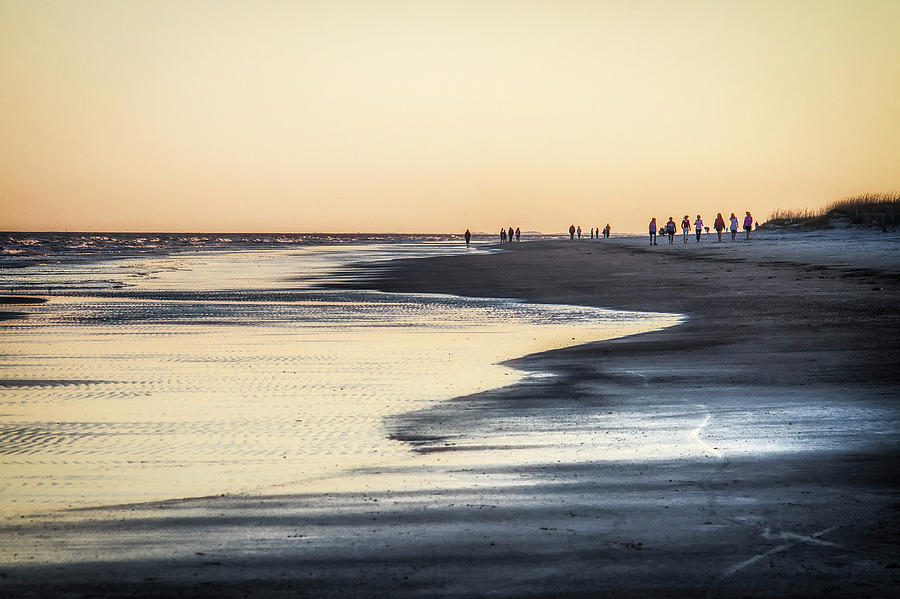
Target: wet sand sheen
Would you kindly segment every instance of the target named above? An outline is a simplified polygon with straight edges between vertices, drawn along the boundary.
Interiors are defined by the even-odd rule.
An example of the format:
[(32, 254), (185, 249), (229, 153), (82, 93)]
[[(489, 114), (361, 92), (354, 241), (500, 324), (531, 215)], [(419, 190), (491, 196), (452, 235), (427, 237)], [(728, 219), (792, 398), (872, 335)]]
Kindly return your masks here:
[[(513, 301), (367, 292), (296, 291), (259, 302), (266, 292), (231, 289), (217, 302), (213, 284), (247, 257), (221, 255), (191, 267), (182, 257), (172, 279), (153, 280), (154, 300), (119, 295), (115, 298), (61, 297), (32, 310), (29, 318), (3, 327), (0, 393), (0, 460), (4, 516), (63, 507), (97, 505), (235, 492), (314, 477), (361, 466), (392, 465), (409, 459), (407, 444), (387, 438), (385, 417), (423, 408), (437, 401), (514, 383), (524, 375), (499, 363), (525, 354), (664, 327), (680, 321), (676, 316), (526, 304)], [(296, 254), (284, 254), (283, 259), (296, 269)]]

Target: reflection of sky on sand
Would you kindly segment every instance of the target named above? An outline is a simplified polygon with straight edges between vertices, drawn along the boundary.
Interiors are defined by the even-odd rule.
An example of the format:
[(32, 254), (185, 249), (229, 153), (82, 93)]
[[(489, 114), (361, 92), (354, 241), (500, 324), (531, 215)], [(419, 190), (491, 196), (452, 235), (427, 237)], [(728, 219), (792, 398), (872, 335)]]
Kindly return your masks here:
[[(611, 402), (608, 410), (543, 412), (524, 413), (505, 419), (493, 419), (490, 425), (495, 431), (473, 442), (468, 440), (447, 440), (448, 455), (462, 463), (474, 460), (491, 461), (490, 452), (515, 450), (517, 462), (545, 463), (551, 455), (566, 462), (584, 462), (597, 460), (634, 462), (706, 458), (722, 459), (813, 451), (831, 451), (856, 446), (861, 442), (877, 442), (895, 435), (896, 423), (886, 418), (886, 411), (876, 405), (876, 397), (856, 399), (854, 404), (823, 400), (818, 394), (790, 399), (780, 394), (774, 397), (753, 397), (753, 410), (744, 405), (735, 405), (727, 398), (713, 396), (709, 406), (669, 397), (628, 405)], [(471, 452), (479, 455), (471, 459), (464, 456)]]
[[(642, 468), (684, 462), (711, 461), (725, 465), (731, 460), (757, 459), (815, 452), (822, 453), (864, 451), (869, 447), (896, 446), (898, 421), (894, 412), (884, 407), (884, 395), (893, 392), (877, 387), (856, 392), (853, 397), (836, 397), (812, 385), (803, 389), (761, 388), (757, 393), (741, 395), (730, 390), (705, 388), (650, 390), (642, 399), (626, 393), (626, 400), (617, 399), (614, 382), (594, 387), (593, 391), (603, 404), (582, 410), (577, 403), (561, 401), (559, 410), (547, 406), (509, 410), (510, 416), (492, 414), (458, 435), (445, 437), (439, 443), (426, 446), (420, 463), (365, 478), (368, 491), (415, 489), (416, 468), (428, 463), (443, 474), (442, 488), (471, 485), (478, 487), (478, 473), (490, 474), (484, 481), (513, 487), (532, 483), (549, 464), (563, 464), (567, 467), (620, 463), (638, 476)], [(340, 481), (349, 491), (360, 483), (346, 478), (329, 482), (333, 488)]]
[(106, 291), (128, 289), (211, 290), (259, 288), (266, 289), (296, 287), (302, 281), (304, 288), (318, 282), (333, 282), (342, 278), (359, 278), (360, 272), (341, 272), (350, 262), (376, 262), (399, 258), (418, 258), (430, 256), (494, 251), (481, 242), (467, 248), (460, 242), (433, 241), (395, 242), (388, 243), (361, 243), (310, 245), (291, 244), (286, 248), (248, 249), (240, 243), (226, 244), (212, 248), (185, 250), (179, 247), (134, 249), (127, 256), (105, 255), (101, 247), (91, 256), (54, 255), (50, 253), (32, 258), (27, 268), (13, 267), (0, 260), (0, 291), (10, 292), (51, 293), (78, 291)]
[[(603, 484), (612, 484), (617, 471), (629, 489), (640, 483), (644, 468), (672, 467), (676, 471), (680, 463), (709, 462), (725, 465), (734, 460), (754, 460), (811, 452), (828, 453), (865, 452), (866, 446), (896, 446), (897, 416), (883, 407), (884, 390), (874, 389), (850, 399), (826, 398), (817, 388), (790, 391), (766, 389), (750, 398), (729, 396), (726, 392), (673, 393), (665, 396), (648, 396), (645, 401), (618, 401), (608, 387), (596, 390), (607, 398), (607, 407), (583, 410), (561, 401), (562, 408), (517, 409), (514, 416), (484, 418), (458, 436), (452, 435), (431, 446), (416, 459), (295, 484), (284, 484), (270, 489), (277, 494), (343, 491), (392, 492), (402, 501), (404, 491), (414, 492), (408, 497), (417, 498), (423, 472), (427, 472), (429, 483), (449, 496), (453, 489), (466, 489), (469, 498), (474, 490), (480, 502), (510, 505), (521, 502), (534, 509), (544, 499), (556, 504), (558, 497), (535, 491), (535, 479), (546, 479), (558, 485), (577, 485), (579, 468), (583, 474), (593, 466), (622, 466), (622, 470), (602, 469)], [(635, 490), (632, 502), (647, 502), (647, 495)], [(700, 395), (708, 404), (695, 403)]]
[(245, 273), (255, 257), (251, 254), (175, 258), (173, 266), (129, 291), (107, 298), (60, 297), (32, 309), (30, 318), (3, 323), (0, 334), (4, 350), (0, 364), (0, 489), (3, 513), (25, 513), (57, 506), (103, 504), (229, 492), (324, 475), (346, 468), (396, 463), (408, 456), (408, 446), (386, 439), (383, 417), (423, 407), (429, 403), (515, 382), (523, 374), (495, 364), (528, 353), (658, 328), (679, 322), (676, 316), (618, 312), (589, 308), (522, 304), (515, 301), (337, 291), (259, 290), (262, 281), (282, 278), (281, 274), (316, 271), (328, 259), (306, 264), (296, 252), (268, 252), (254, 275)]
[[(203, 290), (266, 288), (307, 288), (318, 283), (335, 282), (344, 278), (359, 279), (359, 272), (342, 272), (350, 262), (377, 262), (400, 258), (416, 258), (467, 252), (459, 243), (409, 243), (371, 244), (346, 247), (314, 246), (277, 251), (209, 252), (192, 256), (182, 256), (150, 264), (156, 267), (153, 276), (129, 282), (139, 289)], [(468, 251), (473, 253), (489, 251), (473, 245)], [(202, 269), (203, 277), (197, 277), (197, 269)]]

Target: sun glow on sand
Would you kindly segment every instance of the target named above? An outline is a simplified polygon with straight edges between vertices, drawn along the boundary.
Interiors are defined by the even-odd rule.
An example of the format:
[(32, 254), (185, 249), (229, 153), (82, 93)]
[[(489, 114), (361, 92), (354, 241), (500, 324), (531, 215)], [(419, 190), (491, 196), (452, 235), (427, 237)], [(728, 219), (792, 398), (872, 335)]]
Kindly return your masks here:
[[(305, 251), (229, 252), (172, 258), (170, 268), (160, 269), (160, 258), (110, 264), (108, 273), (137, 271), (145, 274), (128, 279), (134, 286), (113, 297), (54, 297), (51, 302), (32, 307), (29, 318), (6, 323), (0, 336), (5, 351), (0, 366), (13, 375), (0, 386), (0, 486), (5, 490), (0, 515), (28, 513), (57, 507), (108, 504), (239, 491), (334, 475), (352, 468), (398, 464), (411, 454), (408, 444), (387, 438), (384, 418), (451, 398), (515, 383), (525, 375), (499, 363), (525, 354), (662, 328), (680, 322), (678, 315), (612, 311), (596, 308), (528, 304), (505, 300), (304, 289), (273, 278), (300, 271), (317, 271), (333, 254), (344, 256), (346, 247), (328, 252), (314, 248)], [(275, 281), (275, 289), (259, 290), (262, 281)], [(87, 271), (76, 264), (72, 277), (83, 276)]]

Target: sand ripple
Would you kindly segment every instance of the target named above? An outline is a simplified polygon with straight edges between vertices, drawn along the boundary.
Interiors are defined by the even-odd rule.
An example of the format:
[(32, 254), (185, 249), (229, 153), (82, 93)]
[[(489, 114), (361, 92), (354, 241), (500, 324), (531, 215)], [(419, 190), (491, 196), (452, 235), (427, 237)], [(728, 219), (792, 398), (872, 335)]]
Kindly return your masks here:
[(0, 483), (4, 513), (22, 513), (59, 506), (103, 504), (236, 491), (323, 475), (346, 468), (392, 463), (410, 458), (408, 446), (388, 438), (384, 417), (420, 408), (433, 402), (515, 382), (521, 375), (496, 363), (535, 351), (656, 328), (676, 322), (673, 317), (614, 312), (590, 308), (528, 305), (510, 301), (358, 292), (158, 289), (151, 291), (132, 290), (101, 297), (56, 297), (49, 303), (29, 306), (29, 317), (2, 323), (0, 334)]

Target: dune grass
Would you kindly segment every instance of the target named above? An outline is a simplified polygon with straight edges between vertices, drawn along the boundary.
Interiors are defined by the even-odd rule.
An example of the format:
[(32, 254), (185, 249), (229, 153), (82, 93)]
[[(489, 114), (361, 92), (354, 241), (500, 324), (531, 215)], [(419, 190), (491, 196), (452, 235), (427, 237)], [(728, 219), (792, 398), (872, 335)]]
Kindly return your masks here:
[(840, 224), (876, 227), (894, 226), (900, 224), (900, 193), (879, 193), (853, 196), (837, 200), (821, 208), (815, 209), (775, 210), (764, 224), (776, 227), (787, 227), (807, 229), (824, 228)]

